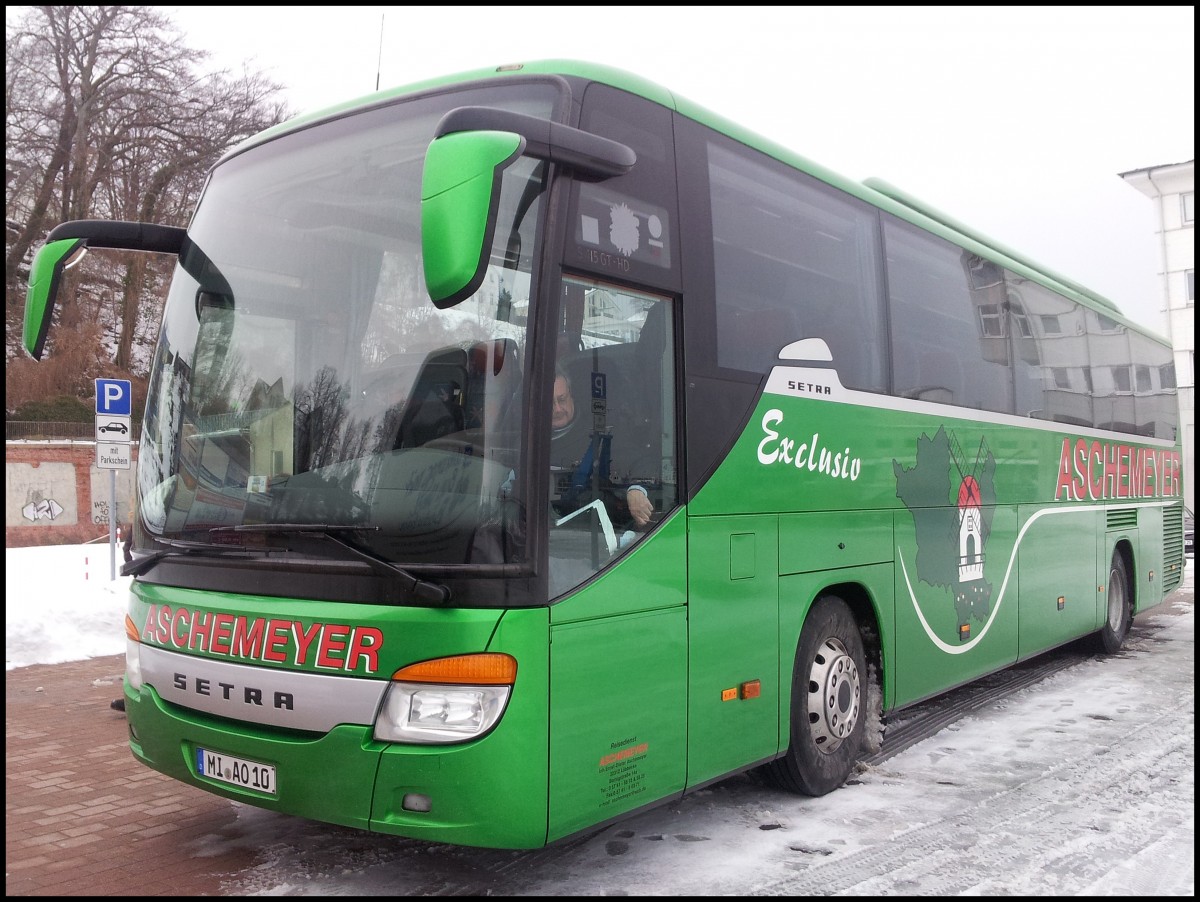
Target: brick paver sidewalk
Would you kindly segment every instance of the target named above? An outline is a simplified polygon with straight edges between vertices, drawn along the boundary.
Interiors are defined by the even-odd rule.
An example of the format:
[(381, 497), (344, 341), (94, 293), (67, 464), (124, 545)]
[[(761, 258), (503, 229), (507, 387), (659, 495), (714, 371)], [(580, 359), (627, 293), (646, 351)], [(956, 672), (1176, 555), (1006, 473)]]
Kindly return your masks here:
[(225, 848), (212, 840), (228, 834), (237, 814), (234, 804), (171, 780), (137, 762), (128, 748), (125, 714), (110, 708), (110, 702), (121, 695), (124, 655), (68, 663), (17, 668), (6, 672), (6, 895), (221, 895), (223, 882), (254, 865), (254, 855), (232, 842)]

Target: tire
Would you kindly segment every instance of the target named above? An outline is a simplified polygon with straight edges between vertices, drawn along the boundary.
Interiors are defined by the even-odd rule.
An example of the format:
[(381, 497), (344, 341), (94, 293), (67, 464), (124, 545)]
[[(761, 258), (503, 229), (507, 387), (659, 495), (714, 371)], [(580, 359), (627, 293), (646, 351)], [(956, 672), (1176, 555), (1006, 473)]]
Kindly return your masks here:
[(1097, 635), (1098, 644), (1102, 653), (1113, 654), (1121, 649), (1130, 630), (1132, 619), (1132, 593), (1125, 559), (1119, 550), (1114, 550), (1107, 585), (1107, 604), (1105, 621)]
[(784, 756), (764, 766), (764, 774), (781, 789), (809, 796), (822, 796), (841, 786), (852, 773), (863, 750), (868, 707), (867, 696), (868, 678), (863, 641), (857, 624), (847, 604), (836, 596), (823, 596), (813, 605), (802, 629), (793, 674), (789, 749)]

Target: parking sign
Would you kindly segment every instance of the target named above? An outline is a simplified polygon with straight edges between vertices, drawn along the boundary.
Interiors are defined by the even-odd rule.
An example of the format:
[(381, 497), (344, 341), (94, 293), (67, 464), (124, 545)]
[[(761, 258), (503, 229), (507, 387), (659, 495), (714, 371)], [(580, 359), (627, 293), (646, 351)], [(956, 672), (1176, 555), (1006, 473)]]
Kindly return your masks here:
[(129, 380), (99, 379), (95, 380), (96, 392), (96, 419), (97, 467), (101, 469), (131, 469), (131, 384)]
[(127, 380), (106, 379), (99, 378), (95, 380), (96, 392), (96, 415), (131, 416), (131, 382)]

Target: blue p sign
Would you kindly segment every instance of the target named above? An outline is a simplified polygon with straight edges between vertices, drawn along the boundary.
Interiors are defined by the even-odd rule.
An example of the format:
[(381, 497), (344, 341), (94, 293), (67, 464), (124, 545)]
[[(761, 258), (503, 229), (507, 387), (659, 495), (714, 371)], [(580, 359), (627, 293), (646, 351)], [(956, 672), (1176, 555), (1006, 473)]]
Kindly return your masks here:
[(101, 414), (121, 416), (131, 416), (131, 384), (129, 380), (102, 379), (98, 378), (95, 382), (96, 390), (96, 413)]

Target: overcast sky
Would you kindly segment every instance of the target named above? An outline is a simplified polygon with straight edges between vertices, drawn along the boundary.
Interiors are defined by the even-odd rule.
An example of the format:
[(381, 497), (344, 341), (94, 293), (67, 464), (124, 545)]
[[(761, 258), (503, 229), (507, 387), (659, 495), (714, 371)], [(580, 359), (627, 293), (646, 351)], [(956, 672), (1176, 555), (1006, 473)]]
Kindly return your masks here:
[(288, 86), (287, 98), (297, 113), (310, 111), (372, 92), (440, 75), (524, 60), (567, 57), (610, 64), (641, 75), (855, 180), (878, 176), (1058, 272), (1112, 299), (1130, 318), (1165, 333), (1153, 202), (1121, 179), (1117, 173), (1194, 158), (1194, 6), (905, 7), (417, 6), (229, 7), (163, 7), (196, 48), (210, 50), (213, 64), (235, 70), (245, 61)]

